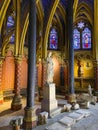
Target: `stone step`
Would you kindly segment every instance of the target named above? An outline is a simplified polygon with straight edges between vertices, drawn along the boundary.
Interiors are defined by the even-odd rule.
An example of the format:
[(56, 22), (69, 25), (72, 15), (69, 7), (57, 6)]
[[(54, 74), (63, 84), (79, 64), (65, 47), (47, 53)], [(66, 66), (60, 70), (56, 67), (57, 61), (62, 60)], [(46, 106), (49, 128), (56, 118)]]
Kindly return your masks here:
[(84, 114), (82, 114), (75, 112), (73, 112), (69, 114), (68, 117), (70, 117), (76, 121), (78, 121), (84, 117)]
[(52, 110), (49, 115), (51, 118), (52, 118), (61, 113), (61, 108), (57, 108), (53, 110)]
[(67, 126), (73, 126), (71, 125), (75, 124), (75, 120), (69, 117), (65, 116), (65, 117), (58, 121), (61, 123)]
[(84, 114), (84, 117), (88, 117), (91, 113), (90, 111), (83, 109), (81, 109), (74, 112), (82, 114)]
[(71, 130), (71, 128), (69, 127), (67, 127), (62, 124), (58, 122), (55, 122), (55, 123), (45, 128), (45, 130)]

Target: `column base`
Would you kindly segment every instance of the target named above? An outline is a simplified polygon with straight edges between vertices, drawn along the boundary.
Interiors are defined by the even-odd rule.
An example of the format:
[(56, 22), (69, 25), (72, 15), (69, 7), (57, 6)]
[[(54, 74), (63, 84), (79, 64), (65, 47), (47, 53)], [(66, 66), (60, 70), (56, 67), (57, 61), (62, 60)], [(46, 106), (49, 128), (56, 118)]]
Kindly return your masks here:
[(3, 91), (0, 90), (0, 105), (3, 104)]
[(28, 130), (31, 129), (35, 128), (37, 125), (37, 120), (36, 113), (36, 109), (34, 108), (27, 108), (26, 106), (25, 111), (25, 113), (23, 121), (23, 125), (24, 129), (27, 129), (25, 130), (29, 129)]
[(16, 96), (16, 94), (13, 98), (13, 100), (11, 106), (11, 110), (15, 110), (16, 111), (21, 109), (22, 108), (21, 97), (20, 95)]
[(69, 94), (68, 97), (68, 103), (75, 103), (76, 101), (76, 95), (74, 94)]

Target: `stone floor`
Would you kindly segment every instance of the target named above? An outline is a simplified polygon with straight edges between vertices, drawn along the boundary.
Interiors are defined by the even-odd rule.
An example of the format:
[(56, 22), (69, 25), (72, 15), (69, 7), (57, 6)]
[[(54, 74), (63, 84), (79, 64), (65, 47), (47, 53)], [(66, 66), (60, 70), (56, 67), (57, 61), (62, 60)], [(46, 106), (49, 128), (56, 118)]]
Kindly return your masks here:
[[(77, 111), (65, 112), (60, 114), (54, 117), (55, 118), (48, 119), (48, 123), (47, 124), (38, 126), (32, 130), (62, 130), (60, 129), (65, 130), (98, 130), (98, 103), (95, 105), (90, 105), (90, 108), (85, 110), (88, 112), (90, 112), (90, 115), (86, 117), (80, 116), (82, 117), (78, 117), (76, 113), (75, 116), (74, 115), (74, 113)], [(22, 109), (18, 111), (14, 111), (10, 110), (11, 102), (11, 100), (6, 100), (3, 105), (0, 105), (0, 130), (12, 130), (12, 128), (9, 124), (11, 120), (16, 118), (18, 117), (19, 119), (19, 117), (23, 118), (24, 112), (24, 108), (26, 105), (26, 100), (27, 99), (23, 98), (22, 99), (23, 106)], [(73, 115), (75, 119), (76, 118), (77, 118), (75, 122), (75, 123), (71, 124), (73, 125), (66, 126), (66, 117), (70, 118), (68, 117), (74, 118), (72, 117)], [(59, 106), (64, 106), (62, 105), (66, 103), (66, 101), (64, 99), (59, 97), (58, 102), (59, 100)], [(39, 113), (40, 111), (40, 102), (37, 102), (36, 100), (35, 105), (38, 110)], [(69, 123), (69, 120), (68, 121)]]

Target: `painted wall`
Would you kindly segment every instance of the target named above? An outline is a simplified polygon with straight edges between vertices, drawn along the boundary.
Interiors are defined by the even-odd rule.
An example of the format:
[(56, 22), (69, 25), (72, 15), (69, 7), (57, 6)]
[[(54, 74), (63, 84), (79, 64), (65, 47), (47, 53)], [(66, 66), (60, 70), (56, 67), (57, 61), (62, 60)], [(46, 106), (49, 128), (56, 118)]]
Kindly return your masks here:
[[(2, 85), (3, 91), (5, 91), (14, 90), (14, 86), (15, 76), (15, 64), (14, 57), (12, 53), (13, 52), (8, 52), (5, 58), (3, 65), (3, 72), (2, 77), (3, 77), (2, 81)], [(22, 61), (21, 76), (21, 83), (19, 84), (21, 84), (20, 88), (23, 89), (21, 88), (26, 88), (27, 86), (27, 66), (28, 66), (27, 62), (27, 58), (24, 57)]]

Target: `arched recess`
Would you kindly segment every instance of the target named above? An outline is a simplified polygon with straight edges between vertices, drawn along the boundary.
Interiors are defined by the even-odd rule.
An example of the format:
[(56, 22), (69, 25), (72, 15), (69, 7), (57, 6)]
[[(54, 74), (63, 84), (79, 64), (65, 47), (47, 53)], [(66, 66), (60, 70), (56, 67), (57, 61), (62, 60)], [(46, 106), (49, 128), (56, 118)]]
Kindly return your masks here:
[(63, 30), (62, 24), (57, 13), (55, 13), (56, 18), (53, 19), (53, 23), (55, 23), (55, 26), (58, 26), (59, 32), (59, 37), (60, 37), (59, 41), (62, 43), (64, 43)]
[(2, 26), (7, 12), (7, 10), (9, 6), (11, 0), (4, 0), (4, 1), (0, 10), (0, 34), (1, 32)]
[(44, 36), (44, 44), (43, 49), (44, 47), (43, 52), (43, 58), (45, 59), (47, 56), (47, 47), (48, 37), (51, 25), (53, 18), (59, 3), (59, 0), (58, 0), (54, 1), (54, 2), (51, 9), (48, 20), (47, 22), (45, 31)]
[(73, 21), (75, 21), (75, 18), (78, 5), (79, 0), (74, 0), (73, 11), (74, 12), (73, 15)]
[[(24, 48), (25, 38), (27, 33), (29, 21), (29, 14), (28, 12), (25, 18), (22, 31), (21, 36), (20, 43), (20, 47), (19, 51), (20, 55), (23, 55), (24, 53)], [(43, 27), (43, 17), (44, 17), (42, 5), (41, 1), (37, 0), (36, 2), (37, 8), (37, 13), (38, 21), (39, 19), (41, 26), (41, 28), (40, 31)]]
[(3, 41), (1, 51), (1, 55), (4, 57), (9, 49), (11, 45), (9, 45), (10, 39), (13, 33), (13, 31), (11, 32), (6, 36), (5, 37)]
[[(15, 10), (13, 6), (13, 4), (10, 4), (7, 10), (7, 13), (6, 13), (4, 21), (3, 20), (2, 31), (1, 29), (2, 33), (1, 35), (2, 37), (2, 41), (1, 45), (2, 43), (1, 50), (1, 54), (4, 58), (5, 55), (6, 57), (7, 49), (8, 51), (11, 45), (10, 43), (9, 45), (12, 36), (15, 32), (15, 24), (14, 26), (15, 20)], [(14, 23), (12, 23), (12, 18), (13, 20)]]
[[(64, 34), (63, 36), (64, 32), (62, 31), (66, 31), (65, 30), (62, 24), (63, 21), (64, 25), (66, 25), (66, 12), (63, 6), (59, 3), (57, 9), (58, 9), (55, 14), (55, 18), (54, 16), (52, 24), (53, 22), (54, 24), (54, 20), (56, 24), (58, 27), (59, 25), (60, 35), (59, 35), (61, 43), (64, 43)], [(60, 18), (60, 16), (62, 18), (62, 22)]]
[(43, 35), (43, 29), (44, 15), (44, 10), (42, 5), (42, 1), (40, 0), (37, 5), (37, 35), (36, 33), (37, 38), (36, 45), (36, 59), (38, 63), (39, 59), (43, 58), (42, 57), (42, 49)]
[[(93, 12), (91, 8), (90, 9), (90, 5), (86, 4), (88, 3), (82, 2), (78, 5), (75, 17), (74, 25), (76, 23), (79, 23), (77, 22), (83, 20), (87, 22), (93, 27)], [(93, 42), (93, 29), (92, 31), (92, 44)]]
[(68, 48), (67, 35), (67, 21), (66, 23), (67, 14), (65, 9), (59, 2), (58, 8), (60, 12), (60, 16), (61, 16), (64, 22), (65, 28), (65, 47), (64, 45), (65, 55), (66, 59), (68, 59)]
[(77, 17), (75, 23), (80, 16), (81, 15), (85, 15), (81, 17), (84, 19), (84, 18), (88, 21), (89, 21), (90, 24), (93, 25), (93, 21), (89, 14), (85, 11), (80, 11), (78, 16)]
[(66, 23), (66, 12), (63, 6), (59, 3), (58, 5), (58, 9), (59, 9), (61, 15), (65, 25)]
[[(78, 18), (82, 15), (82, 19), (84, 14), (84, 18), (88, 18), (87, 19), (87, 22), (88, 20), (90, 24), (93, 25), (93, 16), (91, 8), (88, 6), (90, 5), (88, 5), (84, 2), (82, 2), (78, 5), (75, 17), (75, 22), (76, 22)], [(85, 16), (86, 16), (87, 17), (85, 17)]]

